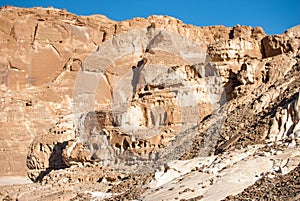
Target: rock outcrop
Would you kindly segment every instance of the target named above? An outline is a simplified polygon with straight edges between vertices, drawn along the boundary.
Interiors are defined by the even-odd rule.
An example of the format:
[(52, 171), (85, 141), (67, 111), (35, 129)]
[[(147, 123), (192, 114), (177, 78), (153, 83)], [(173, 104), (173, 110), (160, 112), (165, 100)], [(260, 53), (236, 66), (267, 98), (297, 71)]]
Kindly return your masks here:
[[(299, 164), (300, 122), (299, 96), (300, 82), (300, 36), (299, 25), (280, 35), (267, 36), (261, 27), (237, 26), (231, 28), (222, 26), (199, 27), (185, 24), (175, 18), (164, 16), (151, 16), (147, 18), (136, 18), (120, 22), (113, 21), (101, 15), (77, 16), (64, 10), (49, 8), (29, 8), (1, 7), (0, 12), (0, 118), (0, 176), (26, 176), (38, 183), (1, 188), (0, 198), (33, 200), (42, 199), (49, 200), (59, 193), (62, 200), (95, 199), (136, 199), (151, 200), (153, 195), (161, 199), (203, 199), (207, 200), (230, 199), (229, 194), (238, 194), (264, 176), (275, 177), (279, 174), (286, 174)], [(42, 185), (45, 192), (42, 197), (39, 192)], [(203, 178), (199, 184), (194, 178)], [(260, 164), (258, 169), (252, 168)]]

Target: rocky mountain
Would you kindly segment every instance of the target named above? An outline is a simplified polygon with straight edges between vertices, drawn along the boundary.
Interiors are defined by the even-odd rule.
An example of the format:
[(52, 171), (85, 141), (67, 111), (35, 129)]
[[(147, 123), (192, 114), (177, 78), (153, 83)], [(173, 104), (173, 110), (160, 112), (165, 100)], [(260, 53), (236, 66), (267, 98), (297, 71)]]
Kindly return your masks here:
[(295, 200), (300, 198), (299, 174), (300, 154), (300, 80), (300, 26), (296, 26), (279, 35), (266, 35), (262, 28), (238, 25), (234, 27), (217, 26), (199, 27), (185, 24), (179, 20), (168, 16), (151, 16), (147, 18), (137, 18), (120, 22), (113, 21), (102, 15), (77, 16), (64, 10), (49, 8), (17, 8), (8, 6), (0, 8), (0, 108), (0, 168), (0, 199), (7, 200), (152, 200), (240, 200), (246, 199)]

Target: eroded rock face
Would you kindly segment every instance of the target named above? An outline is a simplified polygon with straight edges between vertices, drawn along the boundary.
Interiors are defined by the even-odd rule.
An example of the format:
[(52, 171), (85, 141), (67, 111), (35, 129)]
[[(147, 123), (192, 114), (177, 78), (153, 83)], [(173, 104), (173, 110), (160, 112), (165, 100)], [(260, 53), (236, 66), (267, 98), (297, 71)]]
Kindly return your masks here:
[[(40, 137), (47, 134), (52, 127), (58, 122), (61, 117), (71, 114), (71, 101), (73, 92), (72, 88), (74, 80), (76, 77), (76, 71), (80, 70), (81, 61), (101, 42), (103, 33), (99, 32), (92, 32), (99, 27), (94, 25), (83, 27), (84, 23), (78, 21), (76, 16), (65, 11), (52, 9), (19, 9), (11, 7), (1, 9), (1, 21), (0, 25), (1, 33), (1, 69), (1, 126), (1, 146), (4, 150), (1, 156), (1, 166), (6, 168), (1, 169), (1, 175), (8, 175), (12, 174), (23, 175), (27, 172), (25, 164), (29, 146), (35, 137)], [(107, 18), (94, 17), (100, 21), (104, 21), (111, 22)], [(87, 23), (94, 24), (86, 18)]]
[(49, 129), (48, 133), (43, 135), (37, 136), (31, 144), (26, 160), (26, 164), (29, 169), (28, 176), (34, 181), (40, 181), (43, 176), (53, 169), (59, 169), (67, 167), (67, 165), (63, 158), (63, 151), (68, 145), (69, 141), (75, 138), (74, 125), (73, 120), (73, 116), (69, 115), (62, 119), (57, 122), (55, 126)]
[(284, 138), (291, 138), (292, 140), (299, 139), (300, 130), (299, 119), (300, 119), (299, 114), (300, 103), (299, 100), (299, 92), (292, 97), (292, 98), (290, 102), (286, 104), (283, 108), (279, 108), (276, 112), (270, 123), (271, 125), (268, 135), (268, 136), (271, 141), (281, 140)]
[[(116, 156), (120, 161), (137, 157), (145, 161), (157, 159), (155, 154), (179, 140), (175, 137), (196, 126), (201, 134), (211, 124), (205, 123), (216, 109), (226, 105), (226, 122), (231, 122), (233, 118), (237, 118), (237, 126), (224, 127), (213, 137), (206, 134), (203, 141), (211, 141), (210, 150), (199, 148), (203, 155), (213, 152), (216, 145), (218, 150), (224, 151), (236, 143), (242, 144), (238, 129), (247, 126), (255, 125), (256, 120), (252, 116), (268, 110), (270, 104), (276, 104), (288, 87), (294, 86), (290, 93), (296, 94), (298, 85), (295, 79), (285, 85), (289, 77), (297, 74), (297, 64), (299, 57), (299, 27), (294, 27), (282, 35), (266, 36), (261, 27), (236, 26), (231, 29), (223, 26), (199, 27), (184, 24), (179, 20), (164, 16), (151, 16), (147, 18), (138, 18), (121, 22), (116, 22), (99, 15), (80, 17), (63, 10), (34, 8), (30, 9), (3, 7), (0, 13), (0, 40), (1, 46), (0, 55), (1, 113), (0, 118), (2, 151), (0, 157), (1, 166), (0, 175), (23, 175), (27, 173), (26, 164), (30, 171), (31, 178), (35, 180), (46, 171), (63, 167), (96, 162), (105, 165), (115, 163)], [(263, 130), (262, 139), (268, 138), (272, 141), (292, 137), (296, 141), (299, 124), (297, 99), (291, 99), (290, 103), (286, 104), (271, 117)], [(250, 108), (242, 106), (248, 104)]]
[[(75, 98), (80, 109), (86, 111), (93, 110), (97, 89), (92, 83), (107, 83), (99, 87), (105, 91), (111, 90), (111, 96), (103, 95), (108, 99), (107, 104), (102, 104), (102, 112), (106, 106), (107, 112), (104, 119), (100, 116), (91, 119), (89, 114), (85, 119), (80, 119), (79, 125), (84, 125), (84, 130), (79, 129), (77, 133), (81, 141), (85, 141), (92, 152), (94, 158), (99, 160), (106, 164), (119, 162), (115, 158), (120, 156), (122, 159), (134, 161), (141, 156), (145, 160), (153, 160), (157, 157), (152, 155), (167, 146), (177, 135), (194, 126), (226, 101), (222, 80), (217, 69), (208, 59), (208, 55), (196, 44), (184, 37), (166, 30), (148, 28), (137, 30), (116, 36), (112, 41), (104, 42), (83, 64), (84, 70), (79, 75), (80, 83), (76, 79)], [(130, 65), (128, 61), (129, 53), (132, 59), (136, 59), (136, 55), (140, 55), (137, 63)], [(109, 120), (111, 125), (97, 125), (91, 122), (101, 122)], [(118, 58), (125, 54), (124, 58)], [(106, 146), (111, 143), (112, 147)], [(95, 116), (101, 114), (96, 112)]]

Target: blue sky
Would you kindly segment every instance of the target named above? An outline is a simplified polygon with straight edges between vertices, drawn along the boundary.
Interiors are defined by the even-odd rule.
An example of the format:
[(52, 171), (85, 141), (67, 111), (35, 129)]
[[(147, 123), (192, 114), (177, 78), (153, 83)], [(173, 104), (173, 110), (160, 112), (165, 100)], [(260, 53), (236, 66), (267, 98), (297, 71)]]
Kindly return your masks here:
[(160, 15), (167, 15), (175, 17), (181, 20), (185, 23), (192, 24), (199, 26), (218, 25), (233, 26), (237, 24), (255, 26), (262, 26), (267, 34), (277, 34), (282, 33), (287, 29), (300, 23), (300, 1), (298, 0), (249, 0), (208, 0), (204, 1), (198, 0), (104, 0), (47, 0), (1, 0), (0, 5), (11, 5), (21, 7), (28, 7), (41, 6), (45, 7), (52, 6), (58, 8), (64, 8), (73, 13), (80, 15), (103, 14), (114, 20), (121, 20), (130, 19), (134, 17), (146, 17), (153, 14)]

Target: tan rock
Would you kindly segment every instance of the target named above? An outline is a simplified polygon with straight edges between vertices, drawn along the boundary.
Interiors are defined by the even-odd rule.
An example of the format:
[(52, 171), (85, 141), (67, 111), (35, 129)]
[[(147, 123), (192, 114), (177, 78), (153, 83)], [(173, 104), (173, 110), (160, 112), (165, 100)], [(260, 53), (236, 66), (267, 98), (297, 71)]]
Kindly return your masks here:
[(293, 96), (292, 100), (283, 107), (278, 110), (273, 118), (270, 123), (270, 129), (268, 134), (268, 138), (272, 141), (277, 141), (281, 140), (285, 138), (299, 138), (299, 132), (298, 134), (300, 116), (299, 118), (299, 107), (300, 109), (299, 102), (299, 93), (298, 93)]
[[(257, 113), (264, 111), (272, 101), (279, 97), (279, 88), (287, 89), (287, 86), (277, 84), (272, 90), (272, 85), (289, 74), (297, 62), (299, 51), (299, 35), (298, 26), (289, 30), (284, 34), (275, 36), (266, 36), (261, 27), (237, 26), (230, 28), (222, 26), (198, 27), (184, 24), (175, 18), (164, 16), (151, 16), (147, 18), (136, 18), (118, 23), (100, 15), (86, 16), (77, 16), (64, 10), (35, 8), (30, 9), (3, 7), (0, 14), (0, 23), (1, 63), (0, 67), (1, 101), (0, 122), (3, 128), (0, 132), (1, 136), (1, 164), (4, 168), (0, 171), (0, 175), (9, 174), (26, 175), (26, 157), (28, 153), (28, 163), (31, 170), (43, 171), (51, 166), (49, 159), (58, 143), (71, 143), (75, 138), (76, 127), (79, 119), (88, 124), (80, 134), (87, 138), (88, 144), (78, 144), (71, 154), (63, 157), (79, 163), (94, 157), (109, 161), (119, 151), (146, 154), (162, 149), (170, 144), (176, 135), (187, 127), (206, 120), (216, 108), (231, 98), (231, 111), (244, 102), (253, 100), (253, 110)], [(73, 113), (80, 116), (81, 112), (86, 115), (90, 112), (97, 114), (95, 119), (74, 117), (74, 127), (66, 127), (61, 121)], [(299, 124), (287, 116), (285, 126), (295, 127), (293, 133), (297, 136)], [(272, 133), (283, 130), (282, 136), (291, 135), (274, 122)], [(94, 78), (81, 76), (98, 72)], [(90, 156), (84, 152), (86, 148), (92, 152)], [(283, 113), (291, 114), (286, 107)], [(75, 104), (84, 105), (76, 109)], [(104, 144), (101, 148), (96, 142)], [(221, 93), (225, 88), (225, 95)], [(195, 55), (189, 54), (192, 50)]]

